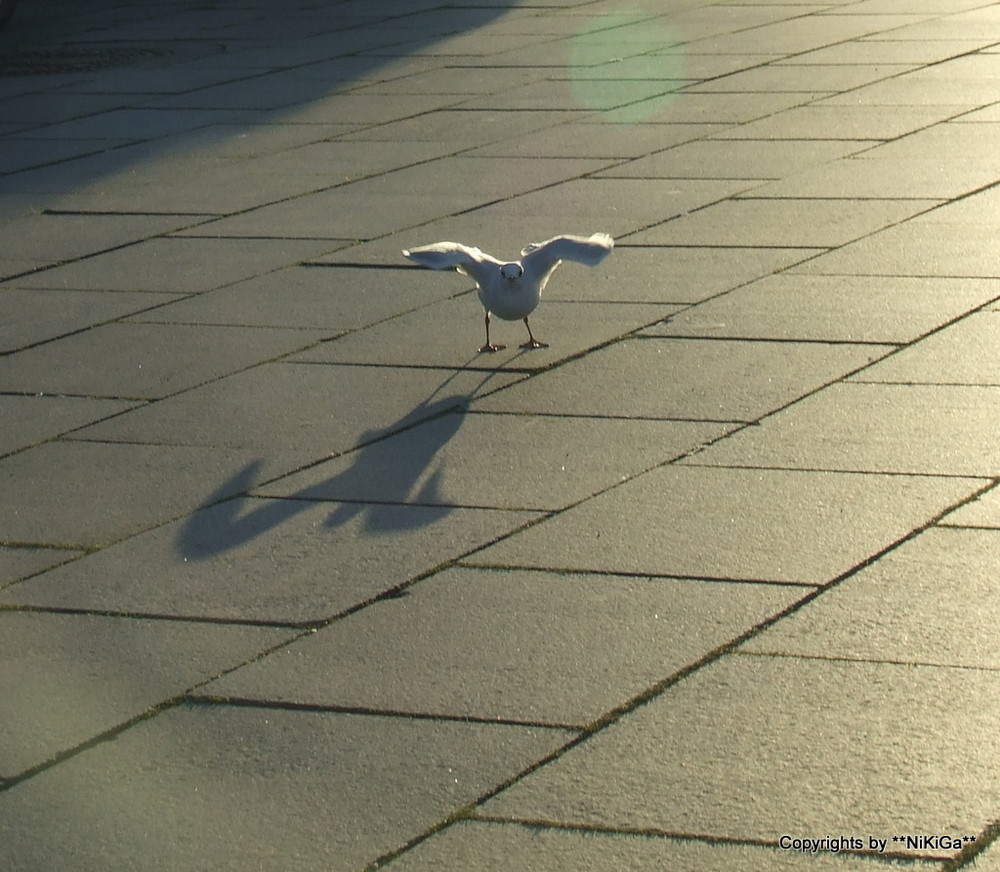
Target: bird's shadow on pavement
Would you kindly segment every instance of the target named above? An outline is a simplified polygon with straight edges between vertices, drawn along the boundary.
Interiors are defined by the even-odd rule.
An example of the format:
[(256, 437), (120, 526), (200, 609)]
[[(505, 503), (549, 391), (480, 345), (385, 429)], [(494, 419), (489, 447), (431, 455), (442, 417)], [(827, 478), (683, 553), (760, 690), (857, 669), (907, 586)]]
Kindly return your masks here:
[[(351, 465), (326, 479), (283, 497), (247, 497), (248, 492), (259, 484), (263, 461), (254, 461), (220, 485), (184, 523), (177, 539), (178, 550), (185, 559), (204, 559), (235, 549), (278, 527), (319, 502), (328, 502), (332, 507), (324, 525), (332, 530), (360, 517), (362, 533), (376, 535), (429, 526), (454, 511), (441, 494), (443, 461), (426, 477), (439, 452), (459, 430), (465, 418), (469, 401), (494, 373), (489, 373), (475, 389), (467, 393), (454, 393), (433, 401), (425, 400), (401, 418), (382, 428), (360, 434)], [(435, 426), (424, 428), (424, 438), (408, 440), (405, 451), (387, 452), (378, 447), (382, 439), (433, 419), (439, 419)], [(370, 492), (374, 481), (378, 483), (379, 501), (340, 499), (335, 495)]]

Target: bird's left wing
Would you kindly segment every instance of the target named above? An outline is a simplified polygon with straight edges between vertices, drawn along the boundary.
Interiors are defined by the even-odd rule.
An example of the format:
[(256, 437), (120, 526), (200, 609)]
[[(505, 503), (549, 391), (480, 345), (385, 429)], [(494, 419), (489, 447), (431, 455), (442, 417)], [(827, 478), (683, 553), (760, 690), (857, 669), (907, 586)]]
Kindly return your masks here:
[(501, 266), (501, 262), (477, 248), (453, 242), (444, 241), (403, 251), (404, 256), (423, 266), (434, 269), (456, 269), (460, 272), (469, 275), (479, 283), (489, 274), (493, 273)]
[(526, 273), (542, 276), (546, 276), (563, 260), (575, 261), (589, 265), (596, 265), (610, 253), (614, 245), (612, 237), (605, 233), (595, 233), (589, 237), (566, 235), (558, 236), (541, 243), (531, 243), (522, 250), (522, 265)]

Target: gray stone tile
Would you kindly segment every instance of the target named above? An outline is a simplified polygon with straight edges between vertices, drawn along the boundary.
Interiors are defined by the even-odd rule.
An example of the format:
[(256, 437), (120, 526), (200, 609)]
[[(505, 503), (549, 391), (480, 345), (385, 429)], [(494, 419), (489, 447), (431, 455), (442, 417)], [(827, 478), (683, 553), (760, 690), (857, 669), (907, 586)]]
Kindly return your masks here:
[(985, 385), (1000, 386), (1000, 364), (992, 354), (970, 354), (970, 349), (988, 349), (1000, 346), (1000, 312), (994, 309), (976, 312), (927, 337), (866, 370), (857, 376), (858, 381), (874, 382)]
[(797, 106), (809, 100), (811, 95), (798, 93), (695, 93), (680, 92), (655, 97), (620, 108), (603, 111), (599, 117), (604, 121), (614, 123), (633, 124), (645, 122), (747, 125), (756, 119), (763, 119)]
[(5, 250), (17, 252), (18, 259), (53, 264), (95, 254), (102, 251), (145, 239), (190, 223), (191, 219), (175, 216), (38, 214), (12, 221), (5, 221), (2, 226)]
[(162, 323), (224, 324), (261, 327), (322, 328), (331, 333), (364, 327), (452, 295), (454, 288), (429, 271), (406, 269), (378, 269), (330, 265), (289, 267), (150, 310), (133, 320)]
[(701, 139), (722, 128), (722, 125), (698, 124), (662, 124), (628, 125), (600, 123), (569, 122), (480, 147), (471, 153), (484, 156), (556, 158), (571, 157), (634, 158), (678, 144)]
[[(903, 15), (895, 8), (891, 14), (870, 14), (858, 15), (846, 14), (794, 16), (743, 32), (730, 32), (723, 36), (708, 37), (703, 43), (717, 53), (762, 51), (768, 53), (797, 54), (863, 37), (872, 37), (885, 31), (894, 31), (911, 22), (921, 22), (930, 18), (929, 14)], [(691, 49), (698, 51), (700, 43), (695, 41)]]
[(464, 109), (498, 111), (525, 110), (564, 110), (568, 108), (604, 112), (642, 101), (655, 100), (665, 102), (674, 97), (682, 82), (671, 79), (606, 79), (577, 77), (567, 80), (549, 80), (527, 84), (497, 93), (476, 96), (462, 101), (458, 106)]
[[(540, 110), (529, 110), (502, 113), (483, 111), (474, 113), (469, 110), (445, 110), (422, 113), (388, 123), (381, 123), (376, 126), (343, 136), (342, 141), (405, 143), (425, 141), (451, 144), (453, 151), (496, 143), (518, 137), (530, 132), (546, 129), (562, 122), (580, 120), (576, 112), (548, 112)], [(373, 95), (360, 95), (354, 98), (360, 102)]]
[(18, 280), (17, 287), (87, 290), (153, 291), (168, 294), (191, 294), (222, 286), (313, 257), (326, 250), (329, 245), (289, 240), (200, 239), (196, 238), (167, 237), (153, 239), (85, 259), (69, 265), (57, 267)]
[(26, 577), (77, 557), (81, 556), (82, 552), (70, 549), (9, 545), (0, 545), (0, 587), (19, 581)]
[(427, 872), (440, 869), (475, 869), (481, 872), (499, 872), (513, 868), (545, 870), (549, 872), (578, 872), (583, 869), (617, 869), (644, 872), (666, 869), (683, 869), (689, 872), (743, 872), (748, 869), (766, 869), (772, 872), (862, 872), (880, 870), (908, 870), (918, 872), (939, 868), (939, 864), (871, 860), (841, 853), (806, 854), (764, 846), (700, 841), (623, 832), (617, 833), (492, 821), (460, 821), (424, 840), (393, 861), (394, 872)]
[[(572, 215), (574, 223), (595, 227), (616, 237), (627, 236), (659, 222), (676, 217), (746, 190), (752, 183), (742, 180), (722, 179), (662, 179), (640, 178), (618, 179), (587, 178), (573, 180), (505, 200), (456, 217), (450, 223), (458, 225), (468, 221), (471, 229), (478, 220), (489, 220), (496, 226), (506, 225), (524, 231), (525, 219), (547, 218), (549, 222), (544, 239), (562, 232), (576, 232), (566, 228), (567, 215)], [(422, 233), (432, 233), (432, 226), (421, 228)]]
[[(170, 213), (185, 217), (173, 219), (178, 227), (192, 226), (213, 215), (226, 215), (305, 195), (328, 186), (329, 177), (321, 175), (259, 173), (253, 175), (253, 184), (247, 184), (247, 176), (253, 173), (252, 161), (222, 161), (210, 159), (181, 158), (165, 161), (166, 165), (157, 169), (155, 159), (142, 164), (142, 171), (136, 173), (126, 169), (111, 177), (89, 185), (73, 186), (69, 192), (52, 198), (52, 208), (69, 211), (129, 212), (134, 211)], [(260, 234), (280, 237), (286, 234)]]
[(265, 329), (208, 325), (113, 323), (100, 326), (16, 353), (0, 360), (0, 376), (8, 390), (38, 393), (73, 394), (128, 398), (152, 398), (165, 396), (307, 346), (327, 335), (317, 330), (269, 328)]
[(466, 403), (477, 395), (511, 383), (515, 376), (480, 372), (451, 372), (420, 368), (299, 365), (277, 363), (262, 365), (141, 408), (74, 435), (88, 439), (229, 448), (251, 448), (268, 453), (299, 452), (314, 460), (364, 444)]
[(843, 64), (820, 64), (816, 62), (807, 64), (803, 62), (793, 68), (779, 63), (769, 64), (723, 76), (688, 88), (688, 92), (801, 92), (823, 95), (854, 89), (908, 71), (913, 66), (891, 66), (873, 63)]
[(717, 138), (756, 139), (889, 140), (896, 138), (960, 114), (963, 107), (945, 106), (894, 107), (887, 112), (884, 106), (868, 105), (841, 106), (813, 104), (789, 108), (785, 111), (762, 117), (752, 122), (735, 126), (730, 130), (716, 134)]
[[(46, 136), (70, 139), (103, 139), (120, 140), (139, 139), (148, 140), (183, 131), (195, 129), (209, 123), (216, 123), (227, 119), (195, 111), (179, 111), (165, 112), (153, 107), (124, 107), (111, 107), (108, 111), (83, 113), (78, 117), (59, 122), (46, 128)], [(88, 95), (79, 95), (78, 99), (85, 99)]]
[(1000, 867), (1000, 849), (994, 840), (986, 850), (976, 856), (972, 868), (977, 872), (996, 872)]
[(271, 496), (374, 502), (548, 510), (560, 509), (655, 465), (682, 455), (726, 433), (725, 426), (698, 423), (516, 415), (467, 414), (460, 409), (268, 485), (256, 492)]
[(126, 144), (129, 140), (118, 141), (102, 139), (51, 139), (39, 137), (40, 131), (33, 131), (31, 136), (26, 135), (5, 137), (5, 153), (0, 159), (0, 174), (13, 173), (32, 168), (101, 152), (107, 149)]
[[(514, 571), (501, 573), (458, 568), (422, 581), (404, 597), (384, 601), (335, 623), (272, 656), (226, 676), (204, 688), (205, 695), (332, 706), (565, 725), (586, 725), (797, 600), (805, 591), (787, 586), (706, 584), (701, 582)], [(464, 617), (455, 622), (456, 606)]]
[(975, 191), (1000, 179), (1000, 160), (994, 158), (981, 160), (957, 158), (953, 155), (924, 158), (913, 157), (902, 161), (897, 158), (879, 158), (877, 148), (858, 157), (839, 160), (801, 172), (783, 176), (780, 180), (756, 188), (751, 192), (754, 197), (859, 199), (883, 198), (890, 199), (952, 199)]
[(751, 421), (883, 355), (888, 349), (877, 346), (856, 346), (715, 340), (642, 338), (617, 343), (570, 362), (538, 378), (527, 381), (477, 402), (475, 408), (494, 411), (580, 415), (591, 414), (627, 417), (672, 418), (732, 421)]
[(939, 522), (943, 525), (949, 525), (994, 528), (1000, 528), (1000, 491), (995, 487), (975, 499), (961, 506), (947, 515)]
[(848, 208), (843, 201), (831, 199), (739, 199), (724, 201), (629, 236), (630, 244), (675, 245), (769, 246), (818, 248), (841, 246), (911, 217), (936, 205), (934, 200), (867, 200), (852, 202)]
[[(614, 178), (779, 179), (789, 174), (869, 147), (871, 143), (862, 141), (850, 142), (828, 140), (802, 141), (702, 140), (677, 146), (614, 167), (599, 174), (599, 178)], [(769, 190), (770, 185), (752, 187), (752, 196), (759, 190)]]
[(290, 450), (255, 467), (246, 481), (237, 474), (256, 458), (252, 452), (220, 449), (59, 441), (42, 444), (0, 460), (0, 488), (16, 497), (0, 502), (0, 541), (75, 546), (96, 546), (120, 539), (201, 506), (213, 482), (228, 482), (219, 486), (218, 496), (239, 492), (266, 478), (295, 468), (308, 461), (308, 456)]
[[(523, 323), (491, 319), (490, 334), (492, 342), (508, 345), (506, 349), (492, 353), (478, 353), (477, 349), (485, 342), (484, 309), (473, 292), (445, 300), (370, 327), (318, 345), (294, 356), (292, 360), (327, 363), (413, 365), (454, 368), (466, 367), (519, 370), (537, 370), (648, 325), (675, 311), (677, 307), (640, 304), (543, 302), (529, 319), (536, 339), (549, 343), (549, 347), (525, 350), (518, 346), (529, 338)], [(551, 281), (586, 282), (594, 278), (586, 268), (571, 264), (563, 267)], [(442, 274), (438, 280), (459, 285), (455, 278)], [(459, 280), (469, 283), (469, 278), (460, 275)]]
[(934, 210), (928, 218), (891, 227), (817, 258), (796, 268), (797, 272), (816, 274), (900, 275), (984, 278), (994, 278), (1000, 274), (1000, 252), (993, 243), (996, 237), (996, 227), (969, 223), (950, 224), (940, 220), (940, 210)]
[(758, 277), (769, 275), (817, 254), (820, 250), (740, 247), (725, 248), (672, 247), (616, 245), (613, 255), (601, 264), (597, 281), (564, 286), (554, 281), (545, 289), (546, 300), (576, 299), (583, 300), (592, 299), (591, 294), (600, 294), (607, 300), (646, 302), (694, 303), (739, 286)]
[(915, 220), (916, 224), (921, 225), (925, 223), (933, 225), (941, 224), (954, 225), (948, 233), (963, 233), (965, 225), (971, 225), (973, 229), (985, 225), (992, 225), (991, 229), (995, 229), (1000, 222), (998, 211), (1000, 204), (1000, 197), (995, 186), (991, 186), (982, 191), (946, 204)]
[[(792, 66), (820, 64), (826, 65), (871, 64), (883, 67), (892, 66), (905, 66), (933, 63), (968, 52), (971, 48), (966, 41), (938, 39), (930, 40), (893, 40), (883, 38), (891, 35), (891, 31), (886, 31), (877, 39), (861, 39), (834, 44), (808, 52), (781, 58), (776, 64)], [(885, 0), (895, 9), (898, 5), (898, 0)], [(939, 10), (945, 12), (952, 12), (952, 6)]]
[(947, 162), (968, 160), (989, 162), (996, 166), (1000, 164), (995, 145), (1000, 132), (996, 123), (983, 122), (976, 124), (958, 123), (969, 116), (961, 116), (954, 121), (940, 123), (877, 146), (866, 153), (865, 157), (883, 160), (895, 159), (905, 162), (917, 159), (933, 159), (942, 160), (942, 156), (947, 156)]
[(126, 410), (131, 404), (113, 400), (75, 397), (0, 395), (0, 416), (5, 424), (0, 432), (0, 456), (64, 434), (70, 431)]
[[(932, 833), (976, 837), (993, 818), (1000, 793), (997, 783), (998, 740), (994, 725), (1000, 714), (997, 673), (934, 667), (731, 655), (672, 687), (656, 700), (518, 782), (482, 806), (485, 814), (587, 826), (647, 828), (720, 840), (758, 840), (774, 844), (783, 834), (806, 837), (819, 833), (887, 839), (890, 851), (915, 853), (891, 841), (893, 835)], [(941, 858), (956, 855), (964, 843), (957, 848), (920, 852)], [(956, 770), (967, 775), (955, 781)]]
[(1000, 470), (1000, 446), (992, 436), (1000, 413), (1000, 387), (876, 384), (847, 382), (831, 386), (784, 409), (755, 427), (738, 432), (700, 453), (694, 462), (709, 465), (819, 469), (963, 476), (995, 476)]
[[(391, 506), (260, 498), (228, 500), (2, 590), (0, 604), (161, 616), (292, 624), (316, 624), (364, 603), (462, 554), (487, 543), (538, 517), (533, 513), (412, 506)], [(211, 499), (252, 487), (261, 470), (252, 463), (221, 481)], [(212, 480), (212, 471), (200, 469), (201, 482)]]
[[(467, 724), (329, 713), (181, 705), (135, 726), (112, 742), (102, 744), (0, 795), (0, 855), (9, 867), (42, 868), (69, 856), (79, 868), (114, 870), (218, 869), (222, 866), (286, 871), (290, 858), (303, 869), (361, 869), (408, 842), (558, 748), (572, 736), (564, 731), (491, 724)], [(63, 823), (48, 839), (36, 838), (56, 818)]]
[(29, 612), (0, 611), (0, 656), (4, 663), (0, 689), (6, 703), (0, 716), (0, 774), (12, 776), (43, 763), (177, 695), (252, 658), (293, 636), (293, 631), (254, 627), (230, 627), (167, 621), (151, 621), (81, 615), (59, 615)]
[(966, 58), (959, 58), (929, 66), (862, 87), (820, 101), (820, 105), (825, 105), (926, 106), (980, 107), (983, 103), (992, 102), (995, 95), (996, 80), (967, 71)]
[(1000, 603), (994, 583), (1000, 569), (1000, 531), (934, 527), (907, 542), (746, 643), (744, 649), (754, 652), (924, 664), (998, 670), (1000, 659), (995, 644), (995, 630), (1000, 613)]
[(0, 287), (0, 322), (4, 325), (0, 336), (0, 353), (8, 353), (135, 313), (172, 299), (171, 295), (109, 292), (44, 290), (15, 287)]
[(467, 562), (478, 565), (550, 568), (822, 584), (842, 574), (984, 486), (983, 480), (777, 470), (723, 469), (674, 465), (658, 468), (474, 554)]
[[(766, 277), (671, 316), (667, 321), (643, 333), (670, 335), (890, 343), (908, 343), (1000, 294), (1000, 281), (944, 278), (803, 275), (790, 272)], [(899, 357), (898, 353), (883, 364), (875, 364), (864, 373), (866, 380)]]

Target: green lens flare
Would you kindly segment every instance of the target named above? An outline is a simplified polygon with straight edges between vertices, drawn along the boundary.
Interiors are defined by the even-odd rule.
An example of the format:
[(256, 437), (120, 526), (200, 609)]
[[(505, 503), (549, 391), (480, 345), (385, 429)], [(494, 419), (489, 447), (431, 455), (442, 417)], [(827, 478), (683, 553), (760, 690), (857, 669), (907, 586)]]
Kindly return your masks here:
[(637, 8), (629, 8), (594, 17), (571, 39), (568, 71), (573, 99), (583, 108), (608, 113), (608, 120), (623, 123), (635, 123), (648, 120), (662, 113), (674, 100), (683, 82), (684, 61), (678, 34), (651, 13)]

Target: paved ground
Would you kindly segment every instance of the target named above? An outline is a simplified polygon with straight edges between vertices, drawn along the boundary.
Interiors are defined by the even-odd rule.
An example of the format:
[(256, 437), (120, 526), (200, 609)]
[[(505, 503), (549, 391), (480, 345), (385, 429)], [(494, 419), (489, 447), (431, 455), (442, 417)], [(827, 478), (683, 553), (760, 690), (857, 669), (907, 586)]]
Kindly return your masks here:
[[(999, 870), (1000, 766), (1000, 439), (1000, 4), (983, 0), (689, 0), (478, 2), (433, 0), (22, 2), (0, 45), (0, 775), (0, 866), (5, 870), (624, 870)], [(511, 350), (478, 356), (483, 316), (467, 279), (408, 266), (400, 248), (453, 238), (511, 257), (528, 240), (600, 230), (614, 234), (618, 248), (600, 267), (562, 266), (531, 323), (549, 349), (522, 352), (523, 325), (497, 322), (493, 336)]]

